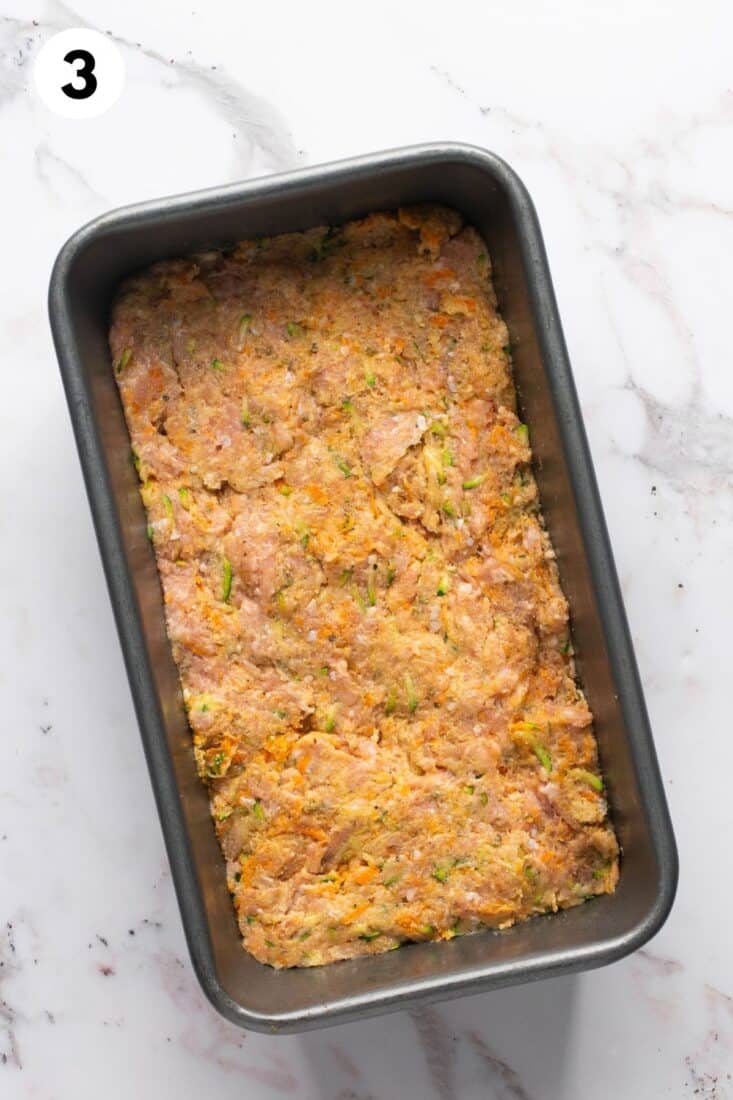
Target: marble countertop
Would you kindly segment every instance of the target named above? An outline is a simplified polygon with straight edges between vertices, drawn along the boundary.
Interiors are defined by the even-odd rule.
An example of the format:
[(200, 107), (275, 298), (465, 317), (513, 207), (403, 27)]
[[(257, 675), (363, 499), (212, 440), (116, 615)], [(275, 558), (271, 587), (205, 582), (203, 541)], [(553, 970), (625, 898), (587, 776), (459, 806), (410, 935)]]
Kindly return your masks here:
[[(0, 0), (0, 121), (6, 274), (0, 304), (3, 347), (0, 580), (0, 680), (5, 706), (0, 756), (0, 1096), (62, 1100), (216, 1096), (218, 1100), (565, 1100), (733, 1096), (733, 986), (730, 782), (733, 746), (727, 703), (733, 548), (733, 370), (731, 344), (733, 226), (731, 8), (725, 3), (638, 2), (598, 5), (500, 0), (491, 4), (349, 5), (113, 0)], [(503, 155), (525, 179), (538, 207), (637, 651), (680, 851), (681, 881), (672, 917), (649, 947), (603, 970), (294, 1037), (245, 1035), (219, 1019), (199, 991), (187, 954), (46, 320), (45, 294), (52, 260), (64, 239), (84, 221), (119, 204), (433, 138), (473, 142)], [(97, 120), (73, 121), (51, 114), (31, 90), (34, 56), (51, 33), (84, 24), (109, 33), (123, 54), (127, 82), (118, 103)]]

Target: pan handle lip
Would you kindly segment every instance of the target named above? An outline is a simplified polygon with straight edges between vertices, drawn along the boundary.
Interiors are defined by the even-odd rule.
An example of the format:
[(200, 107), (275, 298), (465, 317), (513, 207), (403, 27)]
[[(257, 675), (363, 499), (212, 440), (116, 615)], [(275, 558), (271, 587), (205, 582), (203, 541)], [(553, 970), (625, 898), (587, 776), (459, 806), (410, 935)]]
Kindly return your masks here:
[(138, 226), (176, 220), (184, 213), (199, 216), (212, 206), (219, 208), (237, 204), (248, 197), (259, 198), (268, 195), (284, 195), (326, 178), (336, 185), (340, 179), (353, 179), (361, 175), (370, 177), (399, 168), (436, 163), (464, 163), (488, 170), (524, 208), (524, 215), (535, 210), (530, 195), (517, 172), (501, 156), (473, 144), (450, 141), (439, 141), (398, 147), (196, 190), (148, 199), (119, 206), (94, 217), (75, 230), (62, 245), (53, 266), (50, 283), (55, 303), (58, 291), (74, 262), (87, 246), (97, 238), (128, 229), (133, 222)]

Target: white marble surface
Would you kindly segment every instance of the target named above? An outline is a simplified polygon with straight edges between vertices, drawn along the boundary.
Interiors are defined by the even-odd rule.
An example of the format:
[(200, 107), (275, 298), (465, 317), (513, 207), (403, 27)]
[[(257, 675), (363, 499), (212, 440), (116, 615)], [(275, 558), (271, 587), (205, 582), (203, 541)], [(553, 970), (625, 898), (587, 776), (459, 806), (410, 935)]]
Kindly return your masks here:
[[(609, 1100), (616, 1097), (733, 1097), (733, 1018), (730, 665), (731, 565), (733, 558), (733, 366), (729, 323), (733, 309), (733, 106), (730, 4), (704, 2), (531, 3), (526, 0), (370, 5), (183, 0), (85, 0), (73, 8), (40, 0), (0, 0), (0, 116), (4, 272), (0, 317), (5, 363), (2, 375), (0, 596), (3, 721), (0, 754), (0, 1097), (40, 1100), (193, 1097), (314, 1100)], [(86, 219), (122, 203), (405, 143), (446, 138), (474, 142), (504, 155), (523, 176), (539, 208), (681, 850), (680, 890), (671, 919), (649, 948), (605, 970), (296, 1038), (242, 1034), (218, 1019), (199, 992), (188, 960), (47, 326), (44, 300), (50, 265), (63, 239)], [(30, 90), (34, 54), (52, 31), (82, 24), (110, 31), (124, 54), (128, 82), (119, 102), (101, 119), (75, 123), (52, 116)]]

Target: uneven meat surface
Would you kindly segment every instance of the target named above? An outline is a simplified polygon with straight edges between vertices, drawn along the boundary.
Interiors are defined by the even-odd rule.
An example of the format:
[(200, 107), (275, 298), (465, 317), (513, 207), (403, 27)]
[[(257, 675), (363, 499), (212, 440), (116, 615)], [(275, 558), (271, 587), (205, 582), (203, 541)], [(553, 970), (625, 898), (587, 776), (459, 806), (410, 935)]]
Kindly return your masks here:
[(497, 311), (487, 250), (477, 233), (444, 207), (423, 207), (373, 215), (341, 227), (244, 242), (232, 249), (159, 264), (123, 285), (114, 309), (111, 348), (163, 588), (168, 628), (191, 726), (199, 772), (206, 783), (245, 947), (260, 961), (277, 967), (314, 965), (394, 948), (407, 941), (446, 939), (484, 927), (499, 928), (615, 889), (619, 852), (608, 818), (590, 711), (576, 681), (566, 603), (539, 508), (527, 428), (518, 421), (506, 327)]

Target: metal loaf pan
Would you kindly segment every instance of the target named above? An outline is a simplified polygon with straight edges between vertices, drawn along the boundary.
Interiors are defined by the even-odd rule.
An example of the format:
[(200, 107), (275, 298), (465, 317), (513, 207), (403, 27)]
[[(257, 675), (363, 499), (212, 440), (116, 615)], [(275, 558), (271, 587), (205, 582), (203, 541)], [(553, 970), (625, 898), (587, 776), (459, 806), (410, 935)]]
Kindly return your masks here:
[[(488, 152), (464, 145), (437, 144), (390, 152), (134, 206), (102, 216), (78, 231), (62, 248), (52, 273), (49, 304), (51, 324), (94, 520), (193, 965), (207, 997), (226, 1018), (249, 1029), (293, 1031), (610, 963), (639, 947), (659, 929), (671, 908), (677, 881), (676, 851), (643, 697), (536, 214), (524, 186), (507, 164)], [(231, 243), (239, 239), (338, 223), (378, 210), (421, 201), (438, 201), (458, 209), (483, 235), (492, 258), (500, 307), (510, 330), (522, 416), (530, 426), (541, 499), (570, 606), (581, 679), (593, 710), (612, 814), (624, 854), (618, 892), (556, 915), (538, 918), (501, 933), (485, 932), (442, 943), (411, 945), (383, 955), (310, 969), (276, 971), (257, 962), (242, 949), (204, 789), (196, 774), (188, 726), (165, 629), (160, 588), (107, 345), (110, 304), (121, 278), (158, 260)]]

